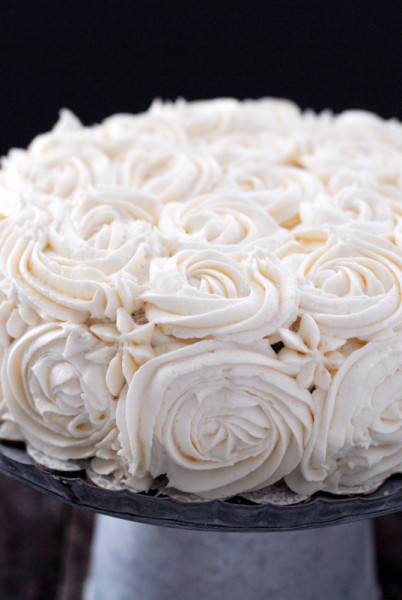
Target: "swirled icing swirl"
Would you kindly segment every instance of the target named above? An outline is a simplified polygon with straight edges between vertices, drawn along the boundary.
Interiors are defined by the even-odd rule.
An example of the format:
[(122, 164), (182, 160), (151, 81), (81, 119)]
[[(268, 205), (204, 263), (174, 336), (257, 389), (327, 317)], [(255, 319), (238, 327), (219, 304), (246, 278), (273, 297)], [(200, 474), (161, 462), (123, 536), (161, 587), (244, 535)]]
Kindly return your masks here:
[(124, 450), (129, 454), (132, 473), (158, 475), (166, 473), (172, 486), (207, 497), (222, 497), (267, 485), (293, 470), (300, 460), (310, 435), (312, 424), (309, 393), (298, 386), (291, 375), (291, 370), (271, 356), (267, 356), (252, 349), (207, 341), (198, 343), (149, 361), (134, 376), (124, 403), (120, 405), (118, 418)]

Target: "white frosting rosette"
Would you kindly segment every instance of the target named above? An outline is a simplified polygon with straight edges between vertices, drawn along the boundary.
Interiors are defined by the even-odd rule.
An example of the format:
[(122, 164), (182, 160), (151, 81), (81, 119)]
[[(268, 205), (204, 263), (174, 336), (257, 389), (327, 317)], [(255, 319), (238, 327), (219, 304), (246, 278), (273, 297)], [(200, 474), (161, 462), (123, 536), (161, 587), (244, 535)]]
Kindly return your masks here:
[(119, 157), (118, 166), (119, 170), (118, 175), (120, 184), (126, 187), (156, 196), (164, 203), (176, 201), (183, 201), (196, 195), (208, 192), (218, 180), (221, 173), (221, 168), (210, 152), (198, 152), (193, 149), (178, 149), (160, 150), (154, 149), (152, 153), (146, 153), (141, 147)]
[(218, 99), (195, 101), (189, 103), (181, 98), (174, 103), (168, 103), (154, 102), (150, 110), (151, 117), (164, 118), (168, 117), (169, 121), (183, 126), (189, 137), (197, 141), (197, 138), (206, 139), (222, 138), (234, 132), (241, 132), (254, 136), (260, 134), (262, 130), (285, 131), (294, 130), (295, 126), (300, 125), (301, 112), (299, 107), (289, 100), (270, 98), (263, 98), (256, 100), (246, 100), (242, 102), (232, 98), (218, 98)]
[[(29, 145), (26, 153), (31, 157), (39, 159), (45, 157), (49, 158), (53, 155), (58, 156), (69, 149), (73, 154), (77, 148), (85, 147), (87, 149), (92, 148), (103, 151), (99, 142), (99, 135), (101, 127), (97, 125), (90, 127), (84, 127), (80, 120), (68, 109), (60, 109), (59, 118), (54, 127), (48, 132), (36, 136)], [(111, 164), (109, 161), (109, 168)]]
[(397, 119), (391, 119), (385, 120), (374, 113), (368, 111), (356, 110), (348, 110), (344, 111), (336, 117), (336, 125), (338, 130), (346, 137), (363, 136), (371, 141), (377, 140), (388, 145), (398, 151), (402, 151), (400, 123)]
[(379, 182), (399, 179), (401, 175), (402, 146), (394, 143), (399, 134), (392, 136), (384, 135), (387, 127), (373, 128), (362, 127), (358, 116), (359, 126), (353, 128), (353, 111), (350, 111), (347, 125), (345, 117), (336, 117), (325, 127), (316, 131), (311, 141), (311, 147), (299, 156), (299, 162), (309, 171), (316, 174), (326, 183), (339, 171), (347, 170), (354, 173), (359, 177), (367, 175), (375, 176)]
[(89, 316), (97, 318), (114, 318), (119, 307), (123, 307), (130, 312), (136, 308), (136, 299), (141, 281), (147, 277), (149, 263), (152, 257), (159, 255), (162, 251), (153, 223), (158, 204), (157, 200), (151, 197), (112, 188), (101, 189), (78, 195), (73, 203), (58, 204), (54, 215), (47, 214), (48, 224), (17, 220), (8, 226), (8, 236), (1, 244), (1, 265), (6, 274), (17, 288), (21, 301), (33, 307), (44, 317), (83, 323)]
[(228, 167), (217, 189), (238, 194), (241, 189), (246, 197), (246, 205), (252, 200), (258, 202), (261, 206), (275, 221), (279, 225), (290, 229), (300, 222), (299, 214), (302, 203), (312, 202), (316, 197), (325, 193), (324, 187), (318, 177), (300, 168), (285, 165), (269, 166), (264, 153), (257, 153), (252, 157), (249, 152), (240, 160), (235, 162)]
[(320, 227), (330, 223), (334, 225), (345, 225), (351, 228), (366, 231), (373, 234), (385, 234), (390, 233), (401, 219), (402, 209), (401, 195), (399, 192), (400, 214), (398, 214), (398, 202), (389, 194), (381, 193), (381, 187), (377, 186), (373, 188), (361, 186), (352, 185), (344, 187), (332, 196), (320, 195), (305, 203), (300, 208), (300, 214), (302, 225), (310, 227)]
[(366, 340), (383, 333), (395, 326), (402, 319), (402, 255), (401, 251), (388, 241), (372, 235), (349, 231), (338, 228), (332, 230), (326, 243), (311, 253), (298, 256), (299, 264), (296, 274), (298, 279), (300, 292), (300, 310), (311, 315), (324, 333), (341, 338), (355, 337)]
[(150, 473), (154, 476), (167, 475), (171, 487), (207, 498), (220, 498), (270, 485), (292, 471), (300, 462), (312, 430), (311, 394), (297, 384), (293, 377), (293, 371), (275, 358), (256, 348), (206, 341), (194, 344), (151, 360), (141, 367), (135, 374), (124, 401), (119, 403), (117, 417), (123, 451), (128, 458), (131, 474), (141, 476)]
[(286, 481), (297, 492), (312, 493), (320, 489), (336, 493), (350, 493), (374, 489), (393, 473), (400, 471), (402, 459), (402, 337), (399, 333), (381, 341), (371, 342), (351, 354), (343, 363), (336, 375), (326, 397), (320, 397), (321, 408), (317, 413), (314, 424), (314, 434), (300, 466)]
[(274, 220), (258, 203), (244, 195), (237, 193), (226, 193), (215, 192), (199, 196), (189, 200), (185, 203), (171, 203), (165, 206), (161, 213), (158, 225), (161, 232), (178, 245), (182, 244), (193, 245), (198, 243), (204, 246), (206, 243), (217, 249), (224, 250), (238, 248), (239, 245), (243, 245), (274, 234), (280, 229)]
[(244, 254), (240, 252), (232, 258), (222, 253), (210, 249), (200, 250), (180, 250), (170, 258), (155, 259), (151, 264), (150, 275), (150, 290), (141, 295), (141, 300), (145, 302), (145, 309), (148, 320), (156, 322), (167, 333), (179, 338), (198, 338), (213, 337), (246, 343), (259, 339), (276, 331), (279, 327), (289, 325), (296, 317), (298, 302), (298, 294), (295, 277), (272, 254), (262, 251), (255, 251), (251, 254)]
[(92, 362), (85, 356), (100, 341), (84, 326), (77, 326), (64, 323), (43, 324), (30, 330), (12, 345), (7, 360), (3, 383), (7, 406), (29, 444), (51, 458), (63, 460), (81, 459), (95, 455), (97, 449), (115, 426), (115, 401), (106, 388), (106, 366)]
[(137, 115), (121, 113), (110, 116), (103, 121), (99, 131), (99, 144), (109, 156), (119, 159), (128, 151), (136, 148), (148, 151), (157, 150), (163, 147), (170, 148), (184, 144), (187, 139), (186, 132), (181, 123), (167, 115), (167, 105), (158, 115), (158, 108), (161, 102), (155, 101), (148, 112)]
[(175, 103), (168, 103), (154, 102), (150, 110), (151, 114), (151, 118), (162, 118), (168, 116), (169, 122), (181, 125), (189, 138), (209, 138), (220, 137), (234, 130), (236, 127), (240, 112), (241, 105), (237, 100), (230, 98), (221, 98), (208, 101), (196, 101), (189, 103), (179, 98)]
[(90, 145), (86, 146), (78, 143), (69, 147), (63, 146), (43, 155), (36, 156), (22, 150), (13, 150), (5, 162), (6, 175), (5, 184), (11, 189), (23, 192), (27, 195), (37, 194), (47, 196), (67, 198), (80, 190), (86, 190), (90, 184), (114, 184), (114, 170), (108, 158), (100, 149)]
[(85, 190), (92, 184), (115, 184), (115, 170), (108, 156), (104, 153), (101, 145), (97, 140), (97, 128), (84, 128), (78, 119), (68, 110), (61, 110), (59, 120), (50, 132), (37, 136), (29, 146), (27, 150), (13, 149), (2, 162), (2, 181), (7, 188), (23, 193), (34, 203), (37, 196), (45, 199), (51, 197), (68, 198), (78, 191)]
[(288, 131), (296, 128), (301, 125), (301, 111), (299, 107), (291, 101), (286, 99), (266, 97), (254, 100), (246, 100), (238, 104), (240, 109), (237, 121), (237, 125), (238, 129), (254, 133), (267, 129), (275, 131)]
[(297, 160), (300, 142), (295, 136), (291, 129), (275, 131), (267, 129), (251, 137), (250, 133), (242, 132), (234, 132), (225, 136), (211, 140), (208, 144), (208, 148), (220, 165), (225, 169), (231, 164), (235, 162), (241, 162), (248, 155), (256, 153), (265, 157), (267, 166), (290, 165), (294, 165)]

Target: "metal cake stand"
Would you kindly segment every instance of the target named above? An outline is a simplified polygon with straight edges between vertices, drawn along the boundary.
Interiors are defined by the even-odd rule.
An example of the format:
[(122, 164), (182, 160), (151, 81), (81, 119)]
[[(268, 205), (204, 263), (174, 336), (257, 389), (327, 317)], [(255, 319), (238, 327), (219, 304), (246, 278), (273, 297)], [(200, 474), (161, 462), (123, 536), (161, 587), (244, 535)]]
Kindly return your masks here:
[(10, 443), (0, 443), (0, 472), (28, 485), (41, 492), (77, 507), (124, 519), (170, 527), (199, 530), (236, 531), (287, 531), (321, 527), (374, 517), (402, 510), (402, 475), (396, 475), (390, 478), (376, 491), (367, 495), (337, 496), (325, 493), (318, 493), (301, 503), (287, 506), (281, 506), (270, 504), (259, 505), (237, 497), (227, 500), (218, 500), (199, 502), (185, 502), (155, 493), (134, 493), (126, 490), (112, 491), (98, 487), (88, 480), (84, 472), (69, 474), (52, 471), (38, 466), (29, 458), (24, 448)]

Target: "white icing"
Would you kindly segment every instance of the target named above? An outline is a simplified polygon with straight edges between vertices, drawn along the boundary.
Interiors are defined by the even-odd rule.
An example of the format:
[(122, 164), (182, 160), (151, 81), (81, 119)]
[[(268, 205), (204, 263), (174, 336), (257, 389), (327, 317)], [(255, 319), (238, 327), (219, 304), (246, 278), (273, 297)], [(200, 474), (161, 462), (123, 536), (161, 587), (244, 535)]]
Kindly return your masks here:
[(5, 182), (7, 186), (30, 195), (36, 193), (40, 195), (66, 198), (76, 192), (87, 188), (89, 184), (99, 183), (110, 184), (114, 183), (113, 169), (110, 164), (108, 157), (99, 150), (92, 147), (82, 147), (77, 143), (70, 148), (63, 147), (49, 151), (43, 155), (28, 155), (20, 150), (13, 150), (6, 161), (7, 175)]
[(190, 149), (185, 149), (177, 151), (153, 149), (151, 153), (144, 153), (144, 149), (140, 148), (119, 157), (118, 171), (119, 182), (125, 187), (157, 196), (163, 203), (183, 201), (209, 191), (220, 177), (221, 171), (219, 165), (212, 155), (207, 153), (195, 152)]
[(402, 209), (401, 196), (390, 197), (380, 188), (375, 188), (352, 185), (342, 188), (332, 196), (319, 195), (309, 203), (304, 203), (300, 208), (300, 217), (304, 226), (313, 227), (322, 227), (329, 223), (333, 225), (346, 225), (353, 229), (362, 230), (375, 234), (392, 232), (394, 228), (401, 220)]
[(366, 340), (393, 327), (402, 319), (402, 294), (401, 290), (402, 276), (402, 252), (389, 242), (376, 236), (339, 229), (332, 231), (325, 245), (306, 255), (300, 255), (300, 263), (297, 269), (300, 293), (300, 311), (309, 313), (316, 321), (324, 333), (341, 337), (356, 337)]
[(59, 203), (51, 205), (40, 222), (38, 217), (33, 221), (30, 207), (9, 224), (1, 243), (0, 261), (2, 268), (16, 287), (21, 301), (34, 308), (44, 317), (67, 321), (84, 322), (89, 316), (100, 318), (115, 318), (119, 306), (131, 311), (136, 309), (136, 296), (151, 258), (161, 253), (162, 248), (153, 226), (153, 217), (158, 205), (158, 200), (122, 190), (106, 189), (101, 187), (98, 191), (90, 191), (78, 195), (71, 204)]
[(150, 284), (152, 291), (140, 296), (146, 303), (146, 312), (148, 319), (156, 321), (165, 332), (180, 338), (198, 338), (210, 336), (244, 342), (254, 341), (272, 333), (279, 327), (291, 323), (296, 317), (298, 294), (295, 280), (292, 274), (284, 268), (274, 256), (260, 250), (248, 255), (241, 252), (231, 258), (212, 249), (198, 251), (180, 250), (172, 258), (153, 260), (150, 271)]
[(279, 229), (273, 218), (260, 207), (258, 203), (245, 195), (224, 193), (212, 193), (207, 195), (197, 196), (184, 204), (172, 203), (168, 205), (162, 210), (159, 222), (159, 228), (168, 238), (176, 241), (176, 247), (198, 244), (203, 247), (205, 243), (223, 251), (236, 249), (239, 245), (243, 245), (277, 233)]
[(371, 342), (347, 356), (336, 374), (326, 398), (322, 398), (323, 407), (315, 421), (310, 445), (301, 462), (300, 471), (292, 474), (288, 479), (288, 483), (296, 492), (307, 493), (322, 489), (336, 493), (348, 493), (365, 486), (369, 489), (374, 488), (387, 477), (400, 469), (402, 458), (402, 401), (401, 396), (402, 374), (402, 337), (398, 335), (382, 341)]
[(240, 190), (250, 198), (246, 205), (251, 201), (257, 202), (281, 227), (291, 228), (299, 223), (299, 212), (303, 203), (313, 202), (324, 193), (324, 188), (318, 178), (302, 169), (291, 166), (268, 166), (265, 154), (250, 156), (250, 152), (245, 152), (243, 157), (229, 165), (222, 181), (217, 189), (232, 189), (236, 194)]
[(379, 128), (376, 116), (368, 119), (376, 126), (367, 128), (358, 111), (349, 111), (347, 118), (342, 115), (316, 132), (310, 148), (300, 159), (301, 164), (310, 171), (318, 176), (323, 182), (327, 182), (339, 171), (347, 170), (355, 173), (358, 177), (375, 176), (378, 182), (386, 182), (392, 180), (400, 180), (401, 170), (402, 147), (400, 143), (395, 143), (400, 133), (400, 125), (392, 122), (384, 123)]
[(125, 400), (118, 408), (118, 420), (123, 448), (129, 457), (131, 473), (140, 475), (150, 473), (155, 476), (167, 474), (170, 486), (206, 497), (223, 497), (264, 486), (276, 481), (294, 469), (300, 460), (311, 433), (312, 419), (309, 393), (298, 385), (292, 377), (293, 371), (274, 358), (237, 345), (208, 341), (194, 344), (149, 361), (134, 375)]
[(115, 404), (105, 385), (106, 367), (90, 361), (85, 355), (99, 342), (90, 332), (87, 327), (56, 323), (41, 325), (32, 329), (15, 342), (7, 357), (3, 383), (8, 408), (27, 440), (35, 448), (56, 459), (73, 459), (91, 457), (114, 426)]

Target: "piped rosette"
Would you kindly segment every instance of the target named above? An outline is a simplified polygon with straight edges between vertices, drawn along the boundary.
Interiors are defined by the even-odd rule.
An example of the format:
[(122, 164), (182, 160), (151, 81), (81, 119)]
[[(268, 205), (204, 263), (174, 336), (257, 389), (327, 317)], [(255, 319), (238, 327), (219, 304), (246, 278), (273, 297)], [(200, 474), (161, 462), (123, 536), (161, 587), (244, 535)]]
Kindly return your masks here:
[(300, 493), (313, 493), (319, 489), (339, 494), (365, 492), (376, 488), (389, 476), (399, 471), (402, 459), (402, 335), (399, 333), (381, 341), (371, 342), (353, 352), (346, 358), (336, 374), (327, 395), (318, 394), (314, 403), (316, 412), (313, 434), (299, 469), (286, 479), (292, 489)]
[(384, 335), (401, 321), (402, 315), (402, 252), (390, 242), (370, 234), (359, 232), (349, 232), (343, 228), (332, 229), (328, 228), (328, 240), (312, 252), (285, 257), (284, 262), (295, 267), (300, 295), (300, 312), (311, 314), (323, 333), (341, 338), (357, 337), (363, 340), (369, 340), (376, 336)]
[(91, 361), (87, 356), (99, 342), (86, 326), (54, 323), (41, 325), (29, 331), (14, 343), (6, 359), (6, 368), (3, 372), (3, 385), (7, 406), (28, 443), (48, 457), (63, 461), (82, 459), (93, 456), (115, 429), (115, 400), (108, 390), (106, 383), (107, 366)]
[(279, 361), (268, 345), (260, 344), (247, 347), (236, 344), (205, 341), (199, 342), (150, 360), (135, 373), (124, 400), (119, 402), (117, 416), (123, 453), (127, 460), (130, 472), (138, 476), (168, 476), (169, 486), (207, 498), (225, 497), (266, 486), (293, 471), (300, 462), (311, 435), (313, 424), (311, 394), (296, 383), (293, 370)]
[(149, 265), (152, 258), (164, 252), (154, 227), (154, 221), (159, 203), (156, 199), (126, 190), (107, 187), (79, 194), (68, 203), (53, 202), (40, 212), (41, 218), (34, 216), (39, 210), (28, 206), (24, 213), (7, 222), (0, 245), (0, 266), (12, 284), (17, 288), (20, 302), (32, 307), (44, 318), (83, 323), (89, 318), (116, 318), (117, 310), (121, 307), (129, 311), (135, 310), (142, 281), (147, 278)]
[(145, 302), (145, 309), (148, 320), (156, 323), (167, 333), (179, 338), (201, 338), (212, 337), (246, 343), (253, 341), (276, 331), (278, 327), (289, 324), (295, 319), (298, 302), (298, 292), (294, 276), (272, 254), (259, 250), (249, 254), (240, 252), (231, 256), (210, 249), (200, 250), (180, 250), (173, 257), (156, 259), (152, 263), (150, 271), (150, 290), (141, 295), (141, 300)]

